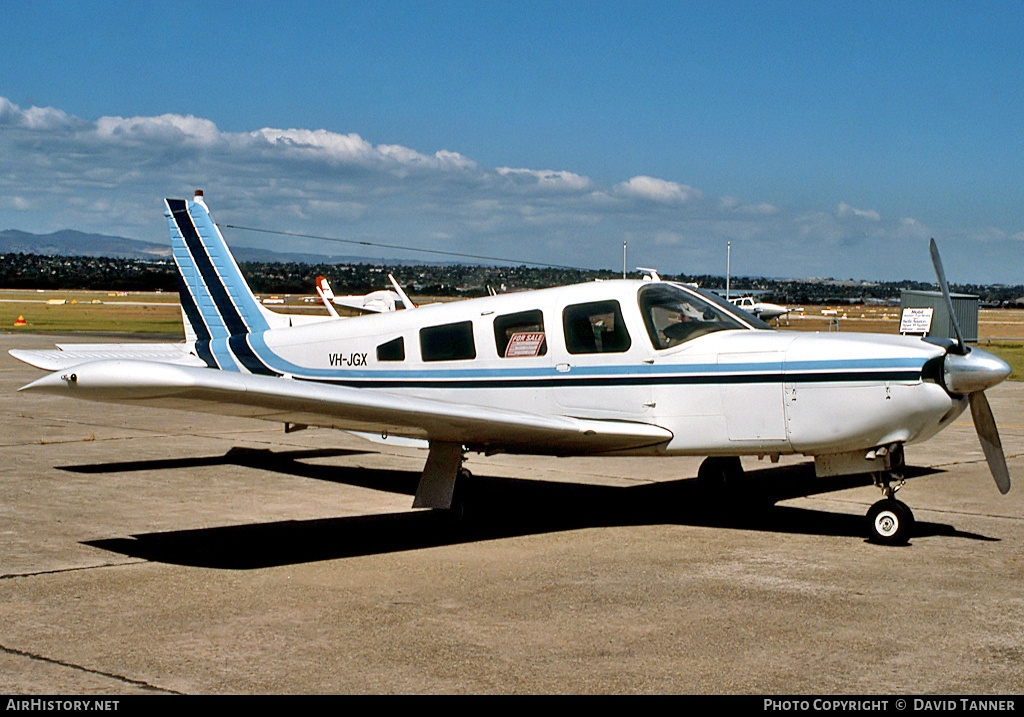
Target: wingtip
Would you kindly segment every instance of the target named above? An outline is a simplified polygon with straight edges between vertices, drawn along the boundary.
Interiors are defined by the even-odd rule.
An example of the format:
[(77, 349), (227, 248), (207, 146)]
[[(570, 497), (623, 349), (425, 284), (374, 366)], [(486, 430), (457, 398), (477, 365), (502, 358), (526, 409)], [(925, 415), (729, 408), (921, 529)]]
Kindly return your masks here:
[(69, 381), (67, 376), (54, 372), (35, 380), (18, 389), (18, 392), (31, 391), (52, 392), (66, 388)]

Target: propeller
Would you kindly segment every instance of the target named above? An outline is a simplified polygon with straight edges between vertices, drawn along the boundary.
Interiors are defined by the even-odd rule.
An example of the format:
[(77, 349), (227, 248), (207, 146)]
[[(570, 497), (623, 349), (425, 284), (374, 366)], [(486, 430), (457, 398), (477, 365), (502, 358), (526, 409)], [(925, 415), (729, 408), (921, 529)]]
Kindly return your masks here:
[(943, 295), (956, 336), (957, 340), (957, 354), (962, 355), (966, 355), (968, 350), (964, 342), (956, 319), (946, 278), (938, 248), (933, 237), (930, 241), (930, 251), (932, 260), (937, 276), (940, 288)]
[(991, 472), (1000, 492), (1006, 495), (1011, 486), (1008, 468), (992, 411), (983, 390), (1002, 382), (1010, 374), (1010, 367), (1002, 360), (990, 353), (977, 348), (968, 348), (964, 342), (954, 313), (950, 294), (937, 245), (933, 237), (930, 242), (931, 257), (947, 307), (956, 337), (956, 344), (948, 348), (943, 367), (943, 377), (946, 389), (953, 395), (967, 395), (974, 424)]

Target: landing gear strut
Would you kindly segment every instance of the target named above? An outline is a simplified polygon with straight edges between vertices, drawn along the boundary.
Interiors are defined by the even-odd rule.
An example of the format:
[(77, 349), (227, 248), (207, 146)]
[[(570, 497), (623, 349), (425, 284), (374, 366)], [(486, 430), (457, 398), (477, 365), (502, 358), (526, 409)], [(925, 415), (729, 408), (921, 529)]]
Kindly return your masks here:
[[(885, 545), (899, 545), (906, 544), (911, 536), (915, 520), (911, 509), (904, 503), (894, 498), (895, 493), (903, 487), (905, 480), (902, 476), (904, 466), (902, 446), (898, 446), (890, 457), (891, 470), (872, 474), (875, 485), (882, 490), (884, 498), (871, 506), (867, 513), (868, 531), (868, 540)], [(895, 485), (891, 485), (894, 480), (899, 482)]]

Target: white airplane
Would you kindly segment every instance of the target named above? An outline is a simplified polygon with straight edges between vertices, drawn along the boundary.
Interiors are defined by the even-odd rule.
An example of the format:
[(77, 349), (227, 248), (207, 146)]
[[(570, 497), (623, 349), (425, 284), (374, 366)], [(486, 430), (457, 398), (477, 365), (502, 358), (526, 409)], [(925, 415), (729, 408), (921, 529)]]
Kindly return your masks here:
[(380, 290), (361, 295), (336, 296), (333, 292), (327, 279), (321, 275), (317, 277), (315, 287), (318, 294), (331, 316), (335, 318), (339, 316), (333, 305), (343, 306), (361, 313), (376, 313), (399, 310), (416, 307), (392, 275), (388, 274), (389, 281), (393, 284), (394, 290)]
[[(465, 451), (556, 455), (705, 456), (697, 479), (719, 483), (741, 478), (740, 456), (812, 455), (818, 476), (870, 473), (884, 497), (868, 511), (868, 537), (882, 543), (905, 543), (914, 523), (910, 509), (892, 496), (903, 485), (904, 445), (928, 439), (952, 423), (969, 405), (998, 489), (1009, 491), (1008, 470), (984, 390), (1004, 380), (1011, 369), (1001, 359), (958, 340), (931, 341), (894, 335), (799, 333), (772, 329), (712, 293), (656, 279), (605, 281), (494, 296), (345, 318), (287, 316), (273, 312), (256, 302), (200, 194), (194, 201), (166, 199), (174, 259), (181, 277), (181, 303), (186, 329), (185, 344), (60, 346), (52, 351), (10, 350), (14, 357), (52, 372), (20, 390), (105, 402), (163, 407), (279, 422), (289, 427), (321, 426), (370, 435), (417, 439), (430, 449), (412, 506), (457, 510), (453, 498)], [(950, 297), (934, 240), (931, 252), (944, 294)]]
[(729, 299), (730, 303), (766, 322), (782, 317), (791, 313), (794, 309), (767, 302), (758, 302), (754, 301), (753, 297), (747, 296)]

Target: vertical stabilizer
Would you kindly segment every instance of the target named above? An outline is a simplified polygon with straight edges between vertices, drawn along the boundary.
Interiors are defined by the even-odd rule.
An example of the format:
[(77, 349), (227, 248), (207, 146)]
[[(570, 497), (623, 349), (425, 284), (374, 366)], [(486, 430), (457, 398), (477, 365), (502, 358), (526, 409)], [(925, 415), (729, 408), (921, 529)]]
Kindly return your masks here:
[(265, 331), (270, 328), (268, 314), (252, 293), (217, 226), (212, 219), (201, 192), (197, 192), (194, 201), (165, 199), (170, 228), (172, 251), (178, 272), (179, 290), (187, 340), (201, 342)]

